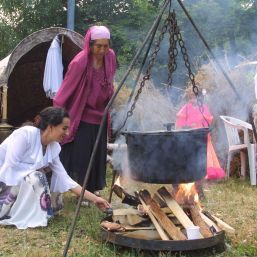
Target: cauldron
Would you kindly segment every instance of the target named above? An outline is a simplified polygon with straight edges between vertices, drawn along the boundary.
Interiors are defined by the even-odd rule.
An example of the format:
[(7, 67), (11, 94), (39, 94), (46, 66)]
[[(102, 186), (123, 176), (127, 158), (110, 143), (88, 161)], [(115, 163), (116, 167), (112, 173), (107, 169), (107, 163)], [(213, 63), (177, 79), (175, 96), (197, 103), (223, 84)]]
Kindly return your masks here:
[(206, 176), (207, 142), (207, 136), (209, 132), (209, 128), (200, 128), (198, 129), (186, 129), (166, 131), (152, 131), (148, 132), (130, 131), (124, 131), (121, 133), (125, 136), (128, 150), (128, 161), (131, 179), (147, 183), (166, 184), (172, 183), (173, 184), (194, 182), (195, 181), (200, 180)]

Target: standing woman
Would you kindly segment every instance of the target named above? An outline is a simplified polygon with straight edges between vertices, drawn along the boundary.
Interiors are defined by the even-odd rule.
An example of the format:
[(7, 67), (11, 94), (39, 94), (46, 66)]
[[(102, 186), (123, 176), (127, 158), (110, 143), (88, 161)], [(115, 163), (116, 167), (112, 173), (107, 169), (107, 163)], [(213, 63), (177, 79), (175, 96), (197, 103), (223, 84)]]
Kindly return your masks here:
[[(0, 225), (14, 225), (21, 230), (30, 227), (47, 226), (47, 222), (49, 217), (53, 216), (53, 203), (51, 197), (51, 193), (62, 193), (70, 190), (78, 196), (80, 195), (82, 189), (80, 185), (70, 178), (59, 159), (59, 155), (61, 148), (59, 144), (69, 132), (70, 120), (67, 112), (63, 108), (49, 107), (39, 113), (35, 126), (24, 126), (14, 131), (8, 138), (4, 140), (0, 146)], [(110, 206), (106, 200), (85, 190), (84, 198), (95, 203), (100, 209), (104, 210)], [(52, 171), (50, 190), (45, 172)]]
[[(79, 184), (83, 184), (85, 175), (103, 115), (106, 106), (114, 92), (113, 81), (116, 69), (116, 57), (114, 52), (110, 47), (110, 34), (109, 29), (104, 26), (93, 26), (88, 29), (85, 37), (84, 48), (71, 62), (62, 84), (54, 99), (54, 105), (64, 107), (68, 110), (71, 119), (70, 134), (64, 139), (60, 156), (62, 162), (66, 170), (70, 171)], [(107, 123), (100, 141), (87, 185), (88, 190), (96, 194), (105, 186), (106, 159), (107, 151)]]

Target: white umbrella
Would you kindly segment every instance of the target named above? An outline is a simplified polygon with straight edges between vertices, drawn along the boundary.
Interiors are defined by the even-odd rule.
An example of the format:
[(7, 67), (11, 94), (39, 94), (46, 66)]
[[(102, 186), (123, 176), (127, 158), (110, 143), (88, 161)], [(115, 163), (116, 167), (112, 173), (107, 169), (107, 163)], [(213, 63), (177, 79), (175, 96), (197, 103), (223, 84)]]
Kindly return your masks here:
[(63, 80), (63, 72), (62, 55), (60, 43), (60, 41), (57, 35), (53, 40), (49, 49), (47, 55), (44, 73), (43, 85), (46, 96), (52, 99), (54, 97), (58, 90)]

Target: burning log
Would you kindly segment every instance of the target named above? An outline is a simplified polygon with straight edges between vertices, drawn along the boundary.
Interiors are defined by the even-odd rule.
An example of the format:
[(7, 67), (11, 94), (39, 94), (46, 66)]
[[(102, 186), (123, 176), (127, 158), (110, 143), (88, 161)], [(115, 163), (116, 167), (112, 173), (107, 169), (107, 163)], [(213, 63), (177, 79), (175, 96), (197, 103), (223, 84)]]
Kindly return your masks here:
[(165, 187), (161, 187), (161, 188), (157, 190), (160, 195), (164, 200), (168, 206), (180, 222), (184, 228), (186, 228), (194, 226), (193, 222), (190, 219), (183, 210), (180, 206), (168, 191)]
[(205, 238), (213, 236), (213, 235), (209, 228), (202, 218), (200, 214), (200, 210), (199, 209), (196, 205), (192, 205), (190, 208), (190, 211), (192, 219), (195, 225), (199, 226), (200, 228), (200, 232), (204, 237)]
[(122, 187), (116, 184), (114, 184), (112, 189), (115, 193), (116, 195), (122, 199), (122, 203), (123, 203), (133, 206), (138, 206), (140, 203), (139, 199), (136, 197), (132, 195), (131, 195), (125, 191)]
[(186, 237), (172, 222), (161, 209), (157, 203), (152, 199), (150, 193), (146, 190), (141, 190), (139, 193), (139, 195), (148, 206), (149, 204), (150, 209), (153, 213), (156, 218), (163, 228), (172, 239), (177, 240), (184, 240), (188, 239)]

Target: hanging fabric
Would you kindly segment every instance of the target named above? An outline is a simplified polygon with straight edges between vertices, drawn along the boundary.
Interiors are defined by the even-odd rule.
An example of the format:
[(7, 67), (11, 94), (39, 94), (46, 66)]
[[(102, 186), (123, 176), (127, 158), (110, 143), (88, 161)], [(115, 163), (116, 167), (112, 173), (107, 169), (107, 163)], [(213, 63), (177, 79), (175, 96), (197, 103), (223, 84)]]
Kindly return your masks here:
[(45, 66), (43, 84), (44, 90), (46, 94), (47, 97), (53, 99), (59, 88), (63, 80), (63, 74), (62, 53), (60, 43), (60, 41), (57, 35), (53, 40), (49, 49), (47, 55)]

